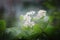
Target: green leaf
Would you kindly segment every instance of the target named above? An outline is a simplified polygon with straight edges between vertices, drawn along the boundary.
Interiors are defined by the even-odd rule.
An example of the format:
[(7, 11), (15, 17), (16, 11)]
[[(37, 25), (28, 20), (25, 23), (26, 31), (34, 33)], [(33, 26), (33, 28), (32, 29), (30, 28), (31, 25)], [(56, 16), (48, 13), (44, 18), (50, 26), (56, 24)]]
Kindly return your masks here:
[(48, 24), (48, 25), (45, 29), (44, 31), (48, 34), (52, 34), (54, 31), (54, 27), (52, 25)]
[(4, 20), (0, 20), (0, 32), (3, 32), (6, 28), (6, 22)]
[(53, 16), (49, 16), (49, 23), (53, 23), (52, 22), (54, 18)]

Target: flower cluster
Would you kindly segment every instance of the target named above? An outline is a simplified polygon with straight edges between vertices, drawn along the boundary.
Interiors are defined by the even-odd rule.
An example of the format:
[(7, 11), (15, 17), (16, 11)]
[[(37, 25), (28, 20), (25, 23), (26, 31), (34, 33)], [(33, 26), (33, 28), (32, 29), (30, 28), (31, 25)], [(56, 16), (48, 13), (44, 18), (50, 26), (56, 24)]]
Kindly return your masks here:
[(30, 11), (32, 12), (27, 12), (25, 16), (24, 17), (24, 26), (28, 26), (27, 25), (29, 26), (33, 26), (35, 23), (32, 21), (30, 20), (32, 19), (31, 16), (32, 15), (36, 12), (34, 11)]
[(44, 10), (39, 10), (37, 15), (36, 16), (38, 19), (43, 18), (41, 17), (46, 16), (46, 11)]
[[(46, 11), (44, 10), (39, 10), (37, 14), (35, 15), (37, 16), (32, 17), (35, 13), (35, 11), (31, 11), (26, 13), (26, 15), (22, 15), (23, 17), (23, 26), (27, 26), (25, 27), (30, 26), (31, 27), (35, 25), (35, 22), (31, 20), (33, 19), (31, 18), (39, 20), (40, 18), (44, 17), (45, 22), (46, 21), (48, 21), (48, 15), (47, 17), (46, 15)], [(46, 19), (47, 19), (47, 20), (46, 20)]]
[(20, 15), (23, 16), (23, 25), (27, 27), (27, 26), (31, 26), (31, 27), (35, 24), (32, 20), (31, 22), (32, 17), (31, 16), (36, 12), (34, 11), (29, 11), (31, 12), (27, 12), (26, 15)]

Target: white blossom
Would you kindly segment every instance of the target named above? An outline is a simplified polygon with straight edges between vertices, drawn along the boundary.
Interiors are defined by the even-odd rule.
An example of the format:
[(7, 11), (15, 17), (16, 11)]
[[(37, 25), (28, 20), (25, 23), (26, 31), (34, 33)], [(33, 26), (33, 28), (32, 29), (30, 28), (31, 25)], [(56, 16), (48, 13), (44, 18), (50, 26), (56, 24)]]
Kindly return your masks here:
[(25, 15), (24, 17), (24, 21), (30, 21), (31, 19), (32, 18), (28, 15)]
[(44, 10), (39, 10), (37, 16), (36, 14), (36, 18), (40, 19), (41, 18), (44, 16), (46, 16), (46, 11)]
[(24, 15), (24, 21), (23, 25), (25, 26), (29, 25), (30, 21), (31, 21), (31, 17), (28, 15)]
[(34, 11), (30, 11), (32, 12), (27, 12), (26, 15), (23, 16), (24, 21), (23, 25), (26, 26), (33, 26), (34, 24), (34, 22), (31, 22), (31, 18), (32, 20), (31, 15), (32, 15), (36, 12)]
[(44, 21), (48, 21), (48, 16), (46, 16), (46, 11), (44, 10), (39, 10), (37, 14), (36, 14), (37, 15), (32, 17), (30, 16), (35, 14), (35, 12), (36, 11), (31, 11), (26, 13), (26, 15), (20, 15), (23, 16), (23, 26), (27, 26), (26, 27), (30, 26), (31, 27), (35, 25), (35, 21), (32, 21), (32, 18), (36, 20), (38, 20), (43, 17), (44, 17)]
[(32, 21), (30, 24), (31, 27), (35, 25), (34, 21), (33, 23)]
[(46, 16), (46, 11), (44, 10), (39, 10), (38, 13), (39, 14), (43, 16)]
[(27, 12), (26, 15), (31, 15), (35, 14), (35, 11), (29, 11), (31, 12)]

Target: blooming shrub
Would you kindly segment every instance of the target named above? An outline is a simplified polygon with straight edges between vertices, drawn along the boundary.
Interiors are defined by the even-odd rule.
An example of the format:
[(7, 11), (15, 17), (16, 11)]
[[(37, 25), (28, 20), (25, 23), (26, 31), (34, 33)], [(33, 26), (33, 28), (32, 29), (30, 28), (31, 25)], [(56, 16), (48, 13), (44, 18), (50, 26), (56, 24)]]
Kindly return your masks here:
[[(28, 38), (32, 37), (32, 36), (37, 34), (38, 35), (39, 34), (47, 27), (49, 18), (46, 14), (47, 12), (44, 10), (39, 10), (37, 14), (34, 14), (37, 12), (33, 11), (28, 12), (24, 15), (20, 15), (20, 24), (23, 26), (17, 27), (8, 28), (6, 32), (9, 33), (10, 31), (13, 35), (14, 36), (19, 38), (23, 38), (24, 37), (25, 38), (30, 37)], [(33, 15), (34, 15), (34, 16), (33, 17)]]

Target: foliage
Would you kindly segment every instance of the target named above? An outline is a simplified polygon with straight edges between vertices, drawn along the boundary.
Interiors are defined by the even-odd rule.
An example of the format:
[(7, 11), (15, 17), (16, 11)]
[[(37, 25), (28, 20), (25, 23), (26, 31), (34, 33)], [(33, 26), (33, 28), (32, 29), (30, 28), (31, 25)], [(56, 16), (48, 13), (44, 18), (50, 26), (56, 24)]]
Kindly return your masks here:
[[(9, 40), (18, 40), (19, 39), (19, 40), (47, 40), (48, 39), (48, 40), (50, 40), (50, 38), (54, 40), (55, 39), (56, 40), (55, 38), (57, 37), (55, 35), (58, 35), (58, 34), (60, 35), (60, 12), (58, 11), (57, 6), (55, 5), (55, 1), (52, 0), (48, 0), (43, 3), (44, 7), (48, 8), (49, 9), (49, 11), (51, 10), (54, 9), (54, 11), (51, 12), (51, 14), (49, 14), (49, 12), (48, 13), (49, 14), (49, 20), (47, 22), (43, 21), (43, 17), (41, 19), (37, 20), (37, 19), (32, 19), (32, 20), (37, 20), (36, 24), (34, 26), (31, 27), (29, 26), (27, 28), (26, 26), (22, 26), (22, 27), (11, 27), (11, 28), (6, 28), (6, 24), (4, 20), (0, 20), (0, 32), (2, 32), (5, 31), (6, 32), (6, 34), (10, 34), (8, 35), (9, 39), (8, 38), (5, 38)], [(21, 20), (20, 20), (22, 22), (23, 21), (23, 16), (20, 17)], [(0, 33), (0, 37), (2, 33)], [(21, 23), (22, 25), (23, 23)], [(5, 30), (5, 29), (7, 29)], [(59, 31), (57, 32), (57, 31)], [(58, 36), (57, 36), (58, 37)], [(55, 37), (55, 38), (54, 38)], [(47, 38), (47, 39), (46, 38)]]
[(6, 24), (5, 20), (0, 20), (0, 39), (1, 40), (1, 38), (3, 38), (4, 31), (6, 30)]
[(0, 32), (3, 32), (6, 28), (6, 24), (4, 20), (0, 20)]

